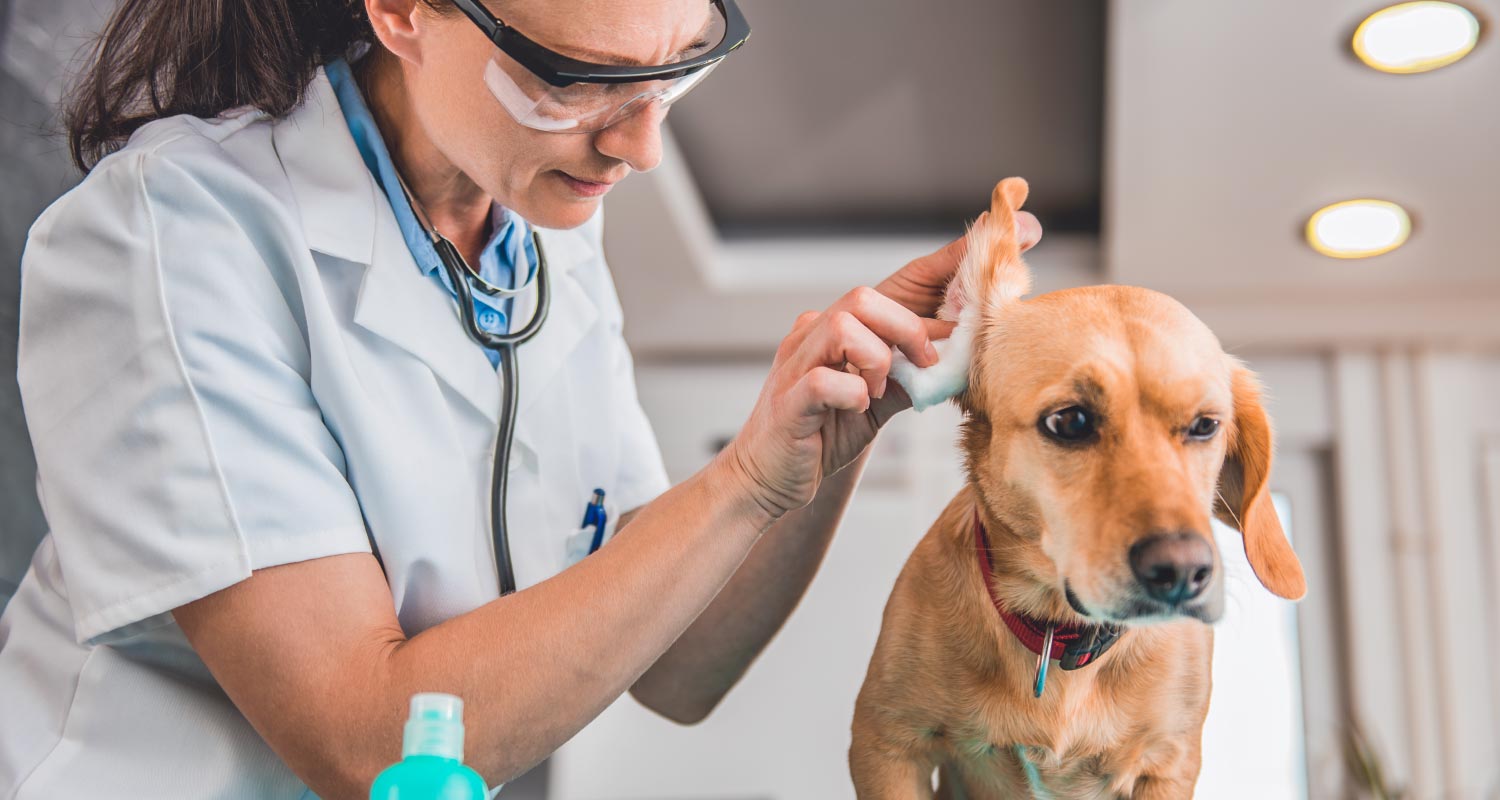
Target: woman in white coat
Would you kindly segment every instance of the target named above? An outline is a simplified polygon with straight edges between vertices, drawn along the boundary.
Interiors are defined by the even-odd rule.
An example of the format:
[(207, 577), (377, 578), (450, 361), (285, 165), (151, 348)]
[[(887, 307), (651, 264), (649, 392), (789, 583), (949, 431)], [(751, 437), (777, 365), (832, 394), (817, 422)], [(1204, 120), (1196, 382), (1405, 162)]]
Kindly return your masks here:
[[(712, 67), (636, 84), (627, 94), (586, 77), (565, 92), (540, 79), (550, 70), (622, 71), (722, 57), (736, 43), (733, 2), (714, 0), (126, 0), (111, 22), (69, 108), (70, 141), (87, 178), (37, 220), (24, 258), (18, 375), (50, 531), (0, 624), (0, 797), (362, 797), (376, 771), (396, 759), (407, 697), (417, 691), (450, 691), (466, 700), (467, 759), (493, 786), (538, 763), (624, 692), (678, 722), (701, 720), (734, 684), (798, 602), (827, 548), (879, 426), (910, 402), (886, 377), (893, 345), (924, 365), (950, 327), (931, 318), (959, 254), (953, 245), (799, 319), (780, 347), (750, 420), (705, 470), (669, 487), (652, 431), (637, 401), (619, 306), (599, 246), (599, 202), (614, 181), (657, 165), (664, 108)], [(522, 287), (535, 271), (532, 224), (549, 258), (552, 307), (539, 336), (519, 348), (520, 383), (507, 515), (517, 593), (501, 593), (490, 527), (490, 473), (503, 390), (495, 356), (471, 340), (427, 231), (439, 231), (491, 283)], [(596, 486), (622, 511), (606, 546), (581, 561), (568, 545)], [(535, 306), (535, 292), (476, 299), (475, 320), (492, 332), (521, 327)], [(507, 50), (500, 30), (526, 42)]]

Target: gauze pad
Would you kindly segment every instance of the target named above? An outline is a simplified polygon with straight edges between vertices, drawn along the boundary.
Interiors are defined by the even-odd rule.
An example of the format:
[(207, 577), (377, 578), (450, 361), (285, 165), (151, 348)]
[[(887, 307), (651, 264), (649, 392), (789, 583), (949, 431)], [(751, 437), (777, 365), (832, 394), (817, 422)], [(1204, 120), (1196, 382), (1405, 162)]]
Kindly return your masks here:
[(917, 367), (901, 352), (895, 349), (889, 375), (896, 380), (912, 399), (914, 410), (918, 412), (952, 398), (966, 389), (971, 361), (976, 314), (967, 308), (960, 314), (958, 323), (949, 338), (932, 342), (940, 357), (936, 364), (926, 368)]

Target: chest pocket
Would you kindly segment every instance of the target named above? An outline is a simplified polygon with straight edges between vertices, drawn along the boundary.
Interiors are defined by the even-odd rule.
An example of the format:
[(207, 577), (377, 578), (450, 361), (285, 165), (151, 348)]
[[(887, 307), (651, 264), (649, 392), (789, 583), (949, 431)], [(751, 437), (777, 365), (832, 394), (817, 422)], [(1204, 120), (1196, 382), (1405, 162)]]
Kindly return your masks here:
[(560, 370), (531, 407), (524, 410), (525, 419), (517, 425), (517, 450), (525, 450), (521, 457), (534, 459), (549, 507), (549, 518), (566, 524), (556, 529), (559, 536), (573, 531), (582, 519), (583, 510), (596, 487), (611, 493), (618, 478), (620, 461), (617, 401), (605, 355), (607, 343), (592, 335), (567, 356), (572, 363)]

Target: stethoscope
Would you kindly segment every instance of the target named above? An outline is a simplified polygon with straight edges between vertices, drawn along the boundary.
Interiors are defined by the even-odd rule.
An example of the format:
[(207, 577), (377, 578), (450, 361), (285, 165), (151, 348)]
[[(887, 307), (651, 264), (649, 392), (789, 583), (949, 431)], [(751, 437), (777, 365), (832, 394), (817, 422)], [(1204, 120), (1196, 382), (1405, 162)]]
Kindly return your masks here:
[[(501, 597), (516, 592), (516, 585), (506, 526), (506, 503), (508, 484), (508, 469), (519, 395), (516, 347), (535, 337), (548, 315), (550, 299), (546, 257), (536, 230), (529, 232), (537, 257), (536, 268), (521, 287), (507, 289), (490, 284), (466, 261), (453, 243), (435, 230), (399, 174), (398, 180), (414, 213), (430, 240), (456, 293), (461, 320), (471, 338), (482, 347), (498, 351), (504, 386), (504, 390), (491, 479), (491, 513), (492, 531)], [(537, 286), (537, 307), (530, 321), (520, 331), (504, 334), (487, 331), (478, 324), (474, 311), (473, 287), (491, 297), (516, 296), (528, 289), (534, 281)]]

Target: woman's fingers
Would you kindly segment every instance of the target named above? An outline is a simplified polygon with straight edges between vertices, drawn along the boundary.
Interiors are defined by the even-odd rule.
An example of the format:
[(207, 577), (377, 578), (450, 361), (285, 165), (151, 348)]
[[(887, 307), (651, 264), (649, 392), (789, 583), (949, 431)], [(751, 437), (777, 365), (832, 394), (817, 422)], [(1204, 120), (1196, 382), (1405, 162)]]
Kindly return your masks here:
[(1020, 243), (1020, 250), (1024, 252), (1035, 246), (1042, 238), (1043, 230), (1038, 219), (1031, 212), (1019, 211), (1016, 215), (1017, 232)]
[[(895, 346), (916, 363), (928, 366), (937, 360), (931, 341), (949, 336), (955, 323), (922, 318), (893, 300), (868, 287), (858, 287), (825, 311), (801, 313), (778, 348), (771, 375), (749, 420), (733, 442), (736, 464), (764, 493), (763, 503), (782, 512), (805, 505), (812, 498), (825, 471), (835, 471), (860, 453), (883, 421), (911, 403), (902, 390), (887, 383)], [(826, 428), (829, 411), (869, 415), (874, 425), (840, 425), (826, 439), (812, 436)], [(872, 399), (885, 397), (890, 388), (889, 398), (874, 407)]]
[(840, 302), (846, 304), (847, 310), (888, 345), (898, 347), (912, 362), (921, 366), (929, 366), (937, 361), (937, 354), (922, 318), (899, 303), (869, 287), (858, 287), (845, 295)]
[(813, 311), (809, 310), (801, 313), (794, 322), (791, 332), (779, 344), (774, 363), (779, 364), (798, 350), (818, 319), (822, 318), (822, 312)]
[(821, 325), (817, 326), (808, 336), (799, 352), (800, 363), (804, 370), (826, 365), (859, 376), (866, 386), (868, 396), (877, 397), (883, 394), (886, 374), (890, 371), (891, 347), (853, 314), (846, 311), (829, 311)]
[[(877, 285), (877, 292), (892, 298), (915, 313), (929, 317), (937, 311), (941, 304), (945, 288), (956, 272), (967, 250), (967, 236), (960, 236), (932, 253), (920, 257), (910, 262)], [(983, 213), (975, 225), (982, 224), (985, 217)]]
[(795, 415), (793, 437), (804, 438), (820, 430), (823, 424), (823, 415), (829, 411), (850, 411), (862, 413), (868, 409), (871, 401), (866, 381), (862, 377), (825, 366), (819, 366), (805, 373), (787, 393), (786, 398)]
[(918, 317), (894, 301), (867, 287), (859, 287), (846, 295), (823, 313), (806, 311), (797, 318), (790, 333), (781, 342), (776, 357), (777, 365), (792, 359), (794, 372), (799, 375), (819, 366), (828, 366), (859, 376), (864, 380), (870, 397), (878, 398), (884, 396), (891, 360), (891, 346), (899, 347), (918, 366), (931, 366), (937, 359), (927, 350), (932, 341), (948, 338), (956, 326), (954, 322)]
[(883, 398), (887, 387), (892, 347), (899, 348), (914, 364), (931, 367), (938, 360), (931, 342), (948, 338), (956, 326), (954, 322), (920, 317), (899, 303), (869, 287), (856, 287), (823, 312), (805, 311), (796, 318), (791, 330), (779, 345), (774, 362), (778, 366), (791, 362), (792, 375), (800, 377), (819, 367), (831, 367), (836, 371), (857, 376), (864, 384), (867, 398)]
[[(956, 273), (967, 251), (967, 236), (962, 236), (933, 252), (915, 259), (879, 283), (876, 289), (919, 315), (929, 317), (935, 314), (943, 303), (945, 287)], [(1023, 252), (1037, 244), (1042, 237), (1042, 228), (1035, 216), (1024, 210), (1016, 213), (1017, 235)], [(987, 224), (987, 211), (978, 217), (974, 223), (975, 227)]]
[[(927, 327), (922, 318), (869, 286), (854, 289), (835, 302), (809, 332), (802, 348), (808, 369), (815, 364), (840, 364), (843, 360), (856, 361), (841, 354), (841, 336), (867, 343), (870, 339), (856, 334), (861, 328), (872, 332), (888, 351), (890, 346), (898, 347), (914, 363), (926, 366), (936, 361)], [(855, 363), (861, 370), (885, 364)], [(812, 342), (818, 345), (809, 350)], [(884, 354), (887, 363), (889, 353)]]
[(957, 323), (951, 321), (927, 318), (921, 318), (930, 340), (939, 341), (950, 338), (954, 330), (957, 326)]

